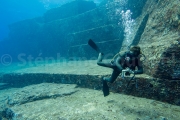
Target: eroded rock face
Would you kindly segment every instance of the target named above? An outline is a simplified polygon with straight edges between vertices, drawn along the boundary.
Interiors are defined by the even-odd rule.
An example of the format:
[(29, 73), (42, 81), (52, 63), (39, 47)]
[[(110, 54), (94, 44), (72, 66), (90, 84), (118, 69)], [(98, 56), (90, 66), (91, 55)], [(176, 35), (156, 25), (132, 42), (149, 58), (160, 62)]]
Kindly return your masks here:
[[(149, 14), (149, 17), (146, 26), (139, 42), (139, 44), (142, 48), (144, 53), (147, 58), (145, 63), (144, 61), (145, 71), (146, 73), (153, 76), (158, 78), (169, 79), (180, 79), (180, 71), (179, 73), (180, 65), (180, 53), (179, 55), (180, 49), (180, 43), (179, 45), (180, 37), (180, 8), (179, 1), (177, 0), (173, 1), (167, 0), (159, 0), (158, 2), (154, 1), (148, 1), (146, 5), (147, 7), (149, 4), (149, 7), (145, 8), (144, 15)], [(152, 4), (153, 6), (150, 5)]]

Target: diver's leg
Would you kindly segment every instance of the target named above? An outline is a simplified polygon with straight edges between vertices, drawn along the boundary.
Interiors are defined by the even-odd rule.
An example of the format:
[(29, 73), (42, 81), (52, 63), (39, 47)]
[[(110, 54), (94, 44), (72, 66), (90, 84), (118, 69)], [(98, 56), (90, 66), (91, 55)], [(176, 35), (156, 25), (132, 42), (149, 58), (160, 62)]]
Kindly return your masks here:
[(117, 69), (114, 69), (112, 74), (110, 78), (105, 77), (102, 79), (111, 83), (113, 83), (119, 75), (120, 73), (121, 72)]
[(110, 63), (106, 63), (102, 62), (103, 56), (103, 54), (101, 53), (99, 53), (98, 60), (97, 59), (97, 64), (100, 66), (112, 68), (115, 66)]

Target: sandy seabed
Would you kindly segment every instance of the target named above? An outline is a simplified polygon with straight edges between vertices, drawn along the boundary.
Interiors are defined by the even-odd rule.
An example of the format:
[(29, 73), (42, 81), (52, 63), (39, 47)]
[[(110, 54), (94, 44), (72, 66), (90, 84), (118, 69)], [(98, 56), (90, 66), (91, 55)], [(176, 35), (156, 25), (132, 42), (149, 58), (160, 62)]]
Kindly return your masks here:
[(22, 88), (12, 88), (5, 90), (0, 90), (0, 105), (5, 106), (11, 109), (15, 114), (14, 119), (19, 120), (180, 120), (180, 106), (176, 106), (169, 104), (149, 99), (144, 98), (140, 98), (116, 93), (110, 93), (110, 95), (104, 98), (102, 91), (84, 88), (79, 88), (73, 84), (63, 84), (45, 83), (33, 85)]

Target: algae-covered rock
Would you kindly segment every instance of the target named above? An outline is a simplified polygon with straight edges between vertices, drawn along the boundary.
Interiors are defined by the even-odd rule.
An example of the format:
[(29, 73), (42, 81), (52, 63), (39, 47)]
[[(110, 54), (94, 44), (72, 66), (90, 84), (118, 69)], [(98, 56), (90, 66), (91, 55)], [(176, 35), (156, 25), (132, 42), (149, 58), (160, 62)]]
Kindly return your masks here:
[[(179, 14), (179, 10), (180, 6), (178, 5), (179, 1), (169, 1), (171, 0), (166, 1), (160, 0), (162, 1), (153, 1), (148, 1), (146, 5), (146, 6), (150, 6), (145, 8), (144, 15), (149, 14), (149, 17), (141, 37), (139, 43), (143, 50), (143, 52), (146, 56), (146, 62), (144, 62), (145, 72), (148, 74), (158, 78), (169, 79), (180, 79), (179, 74), (180, 76), (179, 69), (180, 64), (179, 61), (179, 54), (180, 50), (178, 46), (179, 46), (179, 40), (180, 38), (179, 33), (178, 22), (176, 22), (179, 18), (176, 16)], [(154, 7), (150, 5), (153, 3)]]

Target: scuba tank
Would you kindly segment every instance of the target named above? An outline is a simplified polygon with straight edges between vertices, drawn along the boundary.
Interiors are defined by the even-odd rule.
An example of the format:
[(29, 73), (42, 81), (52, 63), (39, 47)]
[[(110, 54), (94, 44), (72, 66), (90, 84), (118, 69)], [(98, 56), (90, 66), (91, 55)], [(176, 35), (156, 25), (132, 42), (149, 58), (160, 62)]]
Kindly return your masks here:
[[(146, 57), (141, 51), (140, 49), (140, 54), (138, 55), (140, 58), (140, 59), (142, 62), (146, 60)], [(118, 56), (122, 56), (122, 52), (117, 52), (119, 53), (115, 54), (111, 61), (111, 64)], [(130, 50), (131, 52), (130, 47), (129, 45), (127, 48), (128, 50), (124, 53), (127, 54), (129, 53)], [(142, 58), (144, 59), (141, 59)]]

